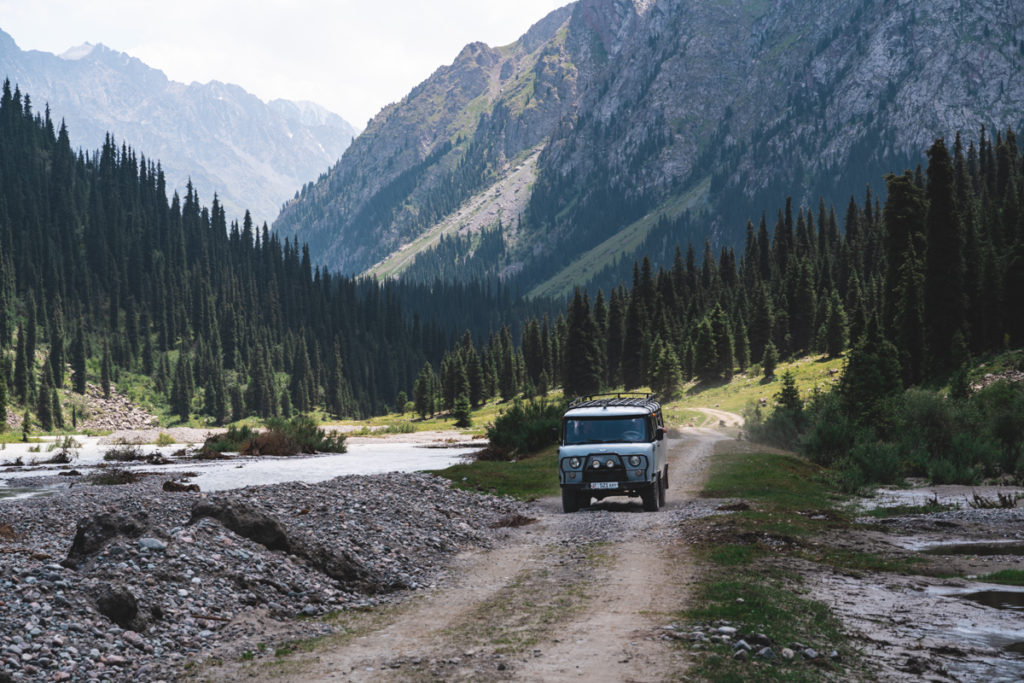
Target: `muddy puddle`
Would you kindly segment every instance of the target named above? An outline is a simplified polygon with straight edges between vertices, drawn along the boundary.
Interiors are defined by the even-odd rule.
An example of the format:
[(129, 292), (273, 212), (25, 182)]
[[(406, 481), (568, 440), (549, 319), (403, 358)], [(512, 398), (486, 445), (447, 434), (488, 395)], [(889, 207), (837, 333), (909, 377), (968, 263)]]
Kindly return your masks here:
[[(873, 515), (858, 518), (861, 528), (847, 529), (828, 539), (829, 545), (906, 562), (906, 573), (823, 571), (821, 567), (809, 567), (806, 575), (816, 599), (828, 604), (858, 643), (865, 661), (871, 662), (881, 681), (1024, 681), (1024, 587), (993, 583), (990, 577), (1005, 570), (1024, 570), (1024, 500), (1019, 500), (1020, 487), (1006, 486), (978, 487), (946, 486), (881, 491), (866, 501), (859, 501), (861, 509), (894, 508), (892, 515)], [(1004, 508), (997, 504), (1001, 499), (1013, 504)]]
[(915, 548), (909, 548), (926, 555), (943, 556), (1024, 556), (1024, 541), (1014, 539), (1012, 540), (986, 540), (966, 541), (926, 542)]
[(998, 584), (985, 584), (973, 582), (961, 587), (937, 587), (931, 590), (937, 595), (969, 601), (982, 606), (999, 610), (1024, 611), (1024, 587)]

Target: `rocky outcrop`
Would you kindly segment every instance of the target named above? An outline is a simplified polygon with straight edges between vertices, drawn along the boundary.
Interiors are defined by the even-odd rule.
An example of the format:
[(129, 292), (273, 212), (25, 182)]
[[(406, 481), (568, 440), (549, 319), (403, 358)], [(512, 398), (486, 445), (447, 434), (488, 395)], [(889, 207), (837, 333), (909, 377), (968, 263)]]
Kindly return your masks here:
[[(689, 208), (703, 211), (697, 225), (664, 233), (666, 260), (675, 241), (740, 243), (748, 217), (771, 216), (787, 197), (816, 208), (819, 196), (841, 208), (869, 182), (878, 194), (885, 173), (917, 165), (935, 137), (951, 137), (958, 129), (975, 138), (983, 123), (992, 131), (1024, 125), (1024, 5), (996, 0), (941, 0), (929, 3), (826, 0), (695, 2), (688, 0), (581, 0), (549, 15), (517, 43), (498, 49), (475, 43), (375, 119), (334, 168), (302, 197), (285, 207), (274, 229), (310, 242), (314, 256), (335, 270), (359, 272), (431, 230), (447, 229), (465, 200), (489, 196), (516, 167), (509, 161), (535, 145), (542, 145), (527, 211), (501, 219), (522, 228), (509, 232), (506, 272), (527, 272), (524, 290), (568, 266), (584, 252), (607, 238), (609, 255), (597, 269), (615, 260), (615, 240), (636, 245), (636, 230), (650, 230), (655, 220), (633, 225), (648, 214), (674, 219)], [(576, 284), (588, 275), (577, 266)]]
[(405, 587), (401, 582), (388, 581), (382, 582), (372, 574), (355, 558), (343, 550), (311, 544), (301, 537), (292, 536), (278, 519), (257, 509), (248, 503), (226, 497), (217, 497), (199, 501), (193, 506), (189, 525), (207, 517), (215, 519), (236, 534), (261, 545), (270, 550), (279, 550), (305, 559), (317, 570), (354, 590), (370, 593), (384, 592)]
[(131, 429), (145, 429), (159, 426), (159, 418), (151, 414), (112, 387), (109, 397), (105, 397), (100, 386), (89, 383), (84, 396), (83, 417), (78, 420), (78, 429), (86, 431), (101, 432)]
[(138, 538), (149, 530), (149, 519), (146, 513), (131, 514), (125, 513), (111, 513), (103, 512), (79, 520), (71, 548), (62, 565), (72, 569), (76, 568), (87, 558), (95, 554), (113, 539), (121, 537)]

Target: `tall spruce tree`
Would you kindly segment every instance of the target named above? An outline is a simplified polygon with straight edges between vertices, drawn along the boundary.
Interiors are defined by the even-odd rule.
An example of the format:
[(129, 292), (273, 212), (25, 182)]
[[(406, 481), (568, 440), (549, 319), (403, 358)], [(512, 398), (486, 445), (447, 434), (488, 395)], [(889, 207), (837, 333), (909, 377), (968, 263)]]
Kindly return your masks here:
[(72, 382), (72, 387), (75, 392), (79, 394), (85, 394), (86, 390), (87, 353), (86, 344), (83, 328), (80, 322), (76, 328), (76, 333), (71, 348)]
[(603, 373), (601, 366), (602, 355), (596, 325), (591, 315), (589, 304), (585, 295), (577, 287), (567, 315), (568, 336), (566, 341), (564, 362), (565, 372), (563, 385), (566, 396), (583, 396), (598, 393), (601, 389), (601, 380)]
[(966, 303), (964, 293), (964, 237), (955, 197), (954, 175), (948, 151), (943, 140), (939, 138), (929, 149), (926, 232), (927, 245), (925, 259), (924, 302), (924, 318), (928, 356), (931, 370), (939, 373), (951, 370), (962, 360), (955, 356), (956, 339), (966, 334)]

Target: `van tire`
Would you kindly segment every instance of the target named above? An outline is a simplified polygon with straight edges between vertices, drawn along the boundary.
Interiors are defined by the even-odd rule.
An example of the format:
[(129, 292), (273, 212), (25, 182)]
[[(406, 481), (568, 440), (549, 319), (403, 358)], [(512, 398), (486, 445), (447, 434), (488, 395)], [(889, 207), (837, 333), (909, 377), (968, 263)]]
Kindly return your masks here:
[(574, 513), (578, 511), (580, 507), (580, 497), (576, 490), (565, 488), (561, 489), (563, 513)]
[(641, 497), (643, 505), (644, 512), (657, 512), (659, 507), (660, 473), (659, 474), (657, 480), (646, 487), (641, 492)]

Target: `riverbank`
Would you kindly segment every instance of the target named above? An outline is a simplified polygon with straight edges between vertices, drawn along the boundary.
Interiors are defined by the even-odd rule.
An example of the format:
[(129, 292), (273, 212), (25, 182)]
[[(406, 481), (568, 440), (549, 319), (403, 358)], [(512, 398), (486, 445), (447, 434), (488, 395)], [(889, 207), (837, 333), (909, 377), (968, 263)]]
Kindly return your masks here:
[[(461, 492), (439, 478), (422, 473), (342, 477), (315, 484), (291, 483), (240, 489), (220, 494), (163, 491), (163, 477), (152, 476), (130, 485), (98, 486), (81, 481), (55, 496), (5, 502), (0, 510), (0, 680), (175, 680), (196, 660), (212, 656), (241, 657), (332, 631), (330, 623), (306, 617), (389, 602), (410, 591), (437, 584), (452, 555), (469, 548), (489, 547), (521, 514), (522, 505), (510, 499)], [(192, 517), (198, 504), (227, 502), (219, 517)], [(241, 531), (236, 518), (256, 519), (253, 529), (271, 527), (279, 532), (273, 537)]]

